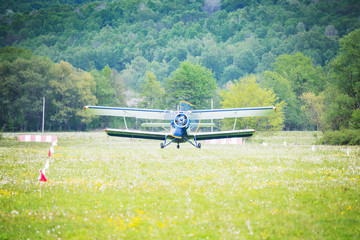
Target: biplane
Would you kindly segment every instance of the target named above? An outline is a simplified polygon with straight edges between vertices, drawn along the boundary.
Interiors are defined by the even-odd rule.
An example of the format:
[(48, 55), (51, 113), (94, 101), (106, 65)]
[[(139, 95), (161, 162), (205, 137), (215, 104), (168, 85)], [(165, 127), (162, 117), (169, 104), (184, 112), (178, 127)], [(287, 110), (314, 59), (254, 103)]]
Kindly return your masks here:
[(165, 132), (146, 131), (123, 129), (115, 129), (109, 128), (104, 131), (110, 136), (146, 139), (162, 140), (159, 147), (164, 148), (174, 142), (177, 143), (177, 148), (180, 148), (180, 143), (187, 142), (198, 148), (201, 148), (201, 143), (197, 142), (202, 140), (241, 137), (250, 137), (255, 133), (255, 129), (233, 130), (229, 131), (207, 132), (198, 132), (199, 127), (211, 127), (216, 125), (212, 123), (204, 123), (200, 120), (222, 119), (227, 118), (254, 117), (268, 115), (273, 113), (277, 110), (275, 106), (267, 107), (237, 108), (225, 109), (218, 109), (196, 110), (192, 109), (192, 105), (182, 100), (179, 111), (132, 108), (114, 107), (100, 106), (85, 106), (83, 111), (96, 115), (110, 116), (129, 117), (144, 119), (153, 119), (164, 121), (160, 123), (143, 123), (142, 127), (169, 127), (171, 131)]

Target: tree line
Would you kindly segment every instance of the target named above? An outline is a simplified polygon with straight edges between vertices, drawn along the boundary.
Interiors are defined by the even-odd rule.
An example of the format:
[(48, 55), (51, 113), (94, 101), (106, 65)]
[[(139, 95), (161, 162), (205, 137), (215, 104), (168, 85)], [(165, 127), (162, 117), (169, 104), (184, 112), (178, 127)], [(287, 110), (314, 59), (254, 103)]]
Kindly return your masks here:
[[(126, 105), (125, 99), (126, 95), (126, 86), (118, 72), (107, 65), (102, 71), (93, 70), (89, 72), (73, 67), (70, 63), (63, 61), (55, 63), (48, 58), (34, 55), (32, 51), (11, 47), (0, 48), (0, 95), (0, 128), (5, 131), (40, 131), (42, 123), (43, 96), (46, 100), (46, 107), (45, 129), (58, 131), (81, 130), (105, 127), (120, 123), (118, 119), (107, 117), (95, 117), (88, 115), (83, 111), (83, 106), (88, 105), (121, 106)], [(167, 106), (176, 107), (180, 100), (185, 100), (193, 102), (197, 108), (204, 107), (203, 99), (209, 99), (216, 94), (216, 82), (210, 70), (199, 65), (195, 65), (189, 62), (184, 62), (181, 68), (176, 71), (173, 78), (167, 80), (168, 84), (165, 90), (157, 80), (153, 72), (148, 72), (144, 83), (139, 89), (141, 102), (138, 103), (139, 107), (152, 108), (167, 108)], [(134, 127), (134, 122), (130, 121), (130, 126)]]
[[(339, 40), (340, 46), (339, 54), (324, 67), (314, 65), (310, 58), (299, 52), (293, 55), (283, 54), (276, 58), (271, 71), (267, 70), (260, 74), (241, 77), (229, 83), (223, 88), (218, 87), (213, 73), (206, 67), (186, 60), (167, 78), (164, 85), (156, 79), (154, 72), (147, 71), (144, 83), (139, 86), (138, 107), (151, 108), (174, 108), (182, 100), (192, 102), (197, 109), (210, 108), (210, 98), (215, 99), (215, 107), (249, 107), (274, 105), (278, 107), (278, 113), (271, 117), (238, 120), (236, 128), (256, 127), (258, 129), (277, 130), (286, 129), (290, 130), (299, 129), (329, 131), (327, 130), (360, 129), (359, 89), (360, 77), (359, 73), (360, 65), (359, 59), (360, 53), (360, 29), (352, 32)], [(106, 66), (100, 71), (94, 70), (87, 72), (74, 67), (68, 62), (53, 63), (49, 58), (34, 55), (32, 51), (11, 47), (0, 48), (0, 86), (2, 90), (0, 96), (0, 123), (4, 131), (38, 131), (41, 125), (42, 111), (42, 97), (46, 96), (46, 130), (84, 130), (122, 124), (121, 120), (108, 117), (103, 118), (87, 116), (81, 108), (86, 105), (125, 106), (127, 86), (119, 72)], [(231, 128), (233, 123), (228, 121), (223, 121), (218, 124), (219, 128)], [(130, 121), (133, 127), (135, 123)]]
[(338, 52), (338, 39), (360, 27), (360, 23), (358, 19), (359, 5), (357, 0), (335, 1), (281, 1), (197, 0), (156, 1), (151, 0), (85, 1), (71, 1), (65, 0), (53, 2), (38, 0), (25, 3), (21, 1), (12, 0), (4, 2), (0, 18), (0, 46), (10, 45), (33, 50), (36, 55), (47, 56), (55, 62), (66, 61), (75, 67), (88, 71), (95, 69), (101, 71), (106, 65), (118, 71), (128, 87), (135, 89), (144, 81), (147, 71), (153, 71), (163, 85), (167, 77), (178, 68), (183, 61), (190, 61), (206, 67), (212, 71), (219, 86), (223, 86), (228, 82), (250, 74), (257, 74), (267, 70), (272, 70), (272, 65), (277, 57), (282, 54), (293, 54), (299, 52), (310, 58), (314, 64), (324, 67)]
[[(341, 1), (250, 1), (215, 0), (193, 1), (179, 0), (143, 1), (139, 0), (123, 1), (58, 1), (54, 3), (35, 1), (26, 4), (13, 0), (7, 2), (0, 18), (0, 43), (3, 47), (0, 56), (1, 100), (0, 127), (8, 131), (36, 131), (40, 129), (42, 110), (42, 96), (46, 97), (46, 109), (50, 117), (46, 119), (47, 130), (83, 130), (123, 124), (122, 119), (89, 117), (80, 109), (85, 105), (91, 104), (115, 106), (127, 106), (129, 99), (138, 99), (136, 106), (150, 108), (175, 108), (180, 99), (192, 102), (198, 108), (209, 108), (211, 97), (215, 102), (215, 107), (242, 107), (269, 104), (279, 106), (278, 119), (261, 119), (252, 123), (247, 119), (236, 123), (237, 128), (252, 124), (258, 129), (310, 130), (359, 129), (359, 89), (358, 62), (360, 22), (358, 16), (359, 4), (353, 0)], [(231, 122), (219, 123), (219, 128), (231, 128)], [(130, 127), (137, 127), (139, 123), (129, 121)], [(268, 96), (260, 101), (259, 96)]]

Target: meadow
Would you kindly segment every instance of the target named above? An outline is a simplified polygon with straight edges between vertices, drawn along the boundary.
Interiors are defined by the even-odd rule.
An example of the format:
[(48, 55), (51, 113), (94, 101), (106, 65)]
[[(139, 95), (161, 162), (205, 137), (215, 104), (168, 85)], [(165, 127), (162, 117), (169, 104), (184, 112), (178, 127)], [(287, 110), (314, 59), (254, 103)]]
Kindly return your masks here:
[(20, 143), (17, 138), (19, 134), (4, 133), (0, 141), (0, 239), (360, 239), (360, 147), (314, 145), (317, 135), (311, 132), (295, 132), (259, 133), (251, 139), (247, 139), (243, 145), (213, 145), (202, 143), (202, 149), (197, 149), (188, 144), (182, 144), (179, 151), (174, 143), (167, 148), (161, 150), (159, 141), (146, 141), (107, 137), (103, 131), (87, 133), (54, 133), (59, 139), (50, 160), (50, 167), (46, 174), (48, 181), (42, 184), (40, 198), (39, 170), (44, 167), (51, 143)]

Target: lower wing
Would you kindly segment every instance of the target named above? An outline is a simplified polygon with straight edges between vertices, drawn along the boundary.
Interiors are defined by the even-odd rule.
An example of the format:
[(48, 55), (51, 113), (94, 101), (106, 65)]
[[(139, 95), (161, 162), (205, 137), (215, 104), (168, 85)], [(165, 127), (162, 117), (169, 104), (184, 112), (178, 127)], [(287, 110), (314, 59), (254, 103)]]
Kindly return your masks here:
[(172, 123), (142, 123), (141, 126), (144, 127), (161, 127), (166, 128), (164, 127), (169, 127), (171, 126), (170, 124)]
[(133, 130), (113, 129), (106, 129), (105, 132), (110, 136), (119, 137), (138, 138), (143, 139), (147, 139), (164, 140), (167, 136), (167, 138), (172, 139), (173, 137), (167, 133), (157, 132), (153, 132), (139, 131)]
[(198, 140), (217, 139), (225, 138), (244, 137), (248, 137), (252, 136), (255, 132), (255, 130), (253, 129), (247, 129), (245, 130), (228, 131), (214, 132), (200, 132), (188, 133), (189, 138), (190, 137), (195, 137), (197, 141)]

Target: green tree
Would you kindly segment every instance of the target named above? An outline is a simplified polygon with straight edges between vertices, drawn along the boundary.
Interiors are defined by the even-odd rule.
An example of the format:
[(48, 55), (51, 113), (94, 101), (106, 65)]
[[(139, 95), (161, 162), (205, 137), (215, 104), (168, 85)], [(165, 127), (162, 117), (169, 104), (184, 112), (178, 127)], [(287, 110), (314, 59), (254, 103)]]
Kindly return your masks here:
[(113, 104), (113, 100), (115, 96), (115, 90), (111, 83), (111, 70), (109, 66), (107, 65), (102, 71), (101, 76), (97, 70), (93, 70), (91, 73), (92, 75), (95, 79), (96, 86), (96, 90), (95, 95), (98, 101), (98, 104), (104, 106), (110, 106)]
[(301, 53), (297, 53), (293, 55), (284, 54), (276, 58), (274, 65), (274, 71), (265, 71), (263, 75), (262, 85), (268, 88), (272, 88), (279, 98), (286, 101), (287, 105), (285, 109), (285, 130), (304, 129), (310, 126), (304, 120), (304, 112), (301, 110), (302, 102), (300, 98), (303, 93), (310, 92), (317, 94), (324, 90), (325, 82), (325, 76), (322, 67), (313, 65), (310, 58), (306, 57)]
[[(276, 114), (259, 117), (249, 117), (237, 119), (236, 124), (236, 128), (254, 128), (260, 130), (281, 130), (284, 125), (284, 114), (283, 109), (285, 105), (284, 101), (279, 102), (273, 90), (267, 90), (260, 87), (256, 82), (256, 78), (253, 74), (234, 81), (236, 82), (227, 89), (221, 92), (222, 101), (221, 103), (223, 108), (231, 108), (254, 107), (259, 107), (272, 106), (276, 105), (277, 109)], [(230, 119), (223, 119), (223, 128), (228, 129), (233, 128), (234, 120)]]
[(80, 130), (86, 128), (86, 124), (90, 123), (93, 117), (83, 111), (82, 107), (86, 105), (92, 105), (98, 103), (95, 94), (94, 96), (96, 83), (95, 83), (94, 79), (90, 73), (83, 71), (78, 71), (75, 75), (73, 79), (76, 83), (76, 88), (77, 92), (76, 101), (74, 104), (75, 120), (75, 126), (73, 126), (73, 129)]
[(146, 74), (146, 79), (144, 84), (142, 84), (141, 89), (142, 89), (140, 95), (143, 99), (141, 103), (140, 102), (141, 107), (152, 108), (152, 109), (157, 108), (161, 108), (163, 105), (163, 99), (165, 91), (161, 86), (161, 83), (158, 81), (156, 81), (156, 77), (154, 73), (152, 72), (147, 71)]
[(226, 65), (226, 56), (225, 52), (215, 41), (212, 37), (208, 36), (204, 39), (204, 47), (200, 60), (203, 66), (204, 66), (212, 71), (219, 80), (221, 78), (220, 77), (223, 72)]
[(324, 130), (323, 122), (323, 117), (325, 113), (324, 96), (324, 92), (323, 92), (318, 95), (312, 92), (307, 92), (302, 94), (300, 98), (304, 103), (301, 108), (307, 118), (307, 119), (310, 123), (311, 124), (316, 126), (316, 130)]
[[(124, 106), (125, 102), (125, 93), (124, 84), (122, 80), (121, 76), (115, 69), (111, 69), (107, 64), (100, 74), (98, 70), (92, 70), (91, 73), (95, 80), (96, 86), (96, 90), (95, 95), (98, 101), (98, 105), (107, 106)], [(110, 126), (114, 127), (119, 126), (119, 124), (122, 120), (119, 121), (119, 118), (107, 116), (93, 116), (91, 123), (87, 123), (87, 128), (104, 128)]]
[(51, 76), (50, 85), (52, 96), (53, 111), (50, 119), (53, 125), (56, 125), (60, 131), (65, 130), (75, 129), (79, 130), (85, 128), (86, 123), (90, 122), (90, 117), (84, 114), (82, 108), (86, 105), (92, 105), (97, 103), (97, 100), (94, 94), (96, 86), (95, 80), (89, 73), (76, 69), (67, 62), (62, 61), (59, 63), (54, 65), (50, 71)]
[(325, 130), (340, 130), (345, 128), (349, 128), (349, 124), (352, 116), (353, 111), (353, 107), (355, 100), (348, 95), (343, 92), (343, 90), (335, 86), (329, 86), (325, 92), (325, 97), (324, 101), (326, 110), (324, 116), (324, 124)]
[(326, 111), (324, 117), (324, 121), (327, 130), (340, 130), (346, 128), (357, 128), (360, 124), (358, 114), (360, 107), (360, 75), (359, 71), (360, 67), (360, 43), (359, 45), (360, 37), (360, 30), (356, 30), (339, 40), (340, 44), (340, 52), (330, 64), (330, 73), (329, 75), (331, 80), (328, 87), (325, 92), (325, 101)]
[(292, 89), (297, 97), (301, 96), (303, 92), (309, 92), (309, 91), (317, 93), (323, 91), (325, 84), (325, 79), (322, 67), (318, 66), (314, 66), (310, 58), (305, 56), (300, 52), (293, 55), (284, 54), (276, 58), (274, 65), (274, 71), (278, 73), (283, 77), (289, 80)]
[(360, 129), (360, 109), (357, 109), (353, 111), (351, 120), (350, 121), (350, 127), (354, 129)]
[(196, 64), (186, 61), (181, 64), (178, 70), (177, 70), (171, 75), (174, 77), (166, 79), (166, 86), (165, 90), (169, 107), (173, 107), (177, 105), (181, 101), (186, 101), (192, 103), (194, 107), (200, 109), (200, 108), (209, 107), (208, 100), (215, 97), (216, 91), (216, 81), (213, 76), (212, 72), (206, 68), (200, 65)]
[(125, 70), (121, 72), (122, 78), (123, 78), (126, 85), (128, 87), (134, 90), (138, 89), (138, 86), (143, 83), (145, 76), (149, 63), (145, 58), (141, 57), (137, 57), (131, 61), (131, 64), (127, 64)]
[(332, 63), (332, 65), (335, 71), (335, 75), (336, 85), (343, 89), (345, 93), (355, 100), (353, 108), (358, 110), (360, 107), (360, 60), (360, 29), (359, 29), (352, 32), (346, 36), (340, 39), (340, 51), (338, 55)]
[(232, 81), (239, 78), (244, 75), (242, 71), (234, 65), (230, 65), (225, 68), (221, 77), (220, 81), (218, 81), (218, 84), (221, 86), (225, 84), (230, 81)]
[(112, 69), (111, 71), (111, 75), (110, 80), (112, 86), (115, 92), (115, 94), (113, 100), (113, 105), (116, 106), (121, 106), (125, 104), (125, 93), (126, 87), (124, 82), (119, 73), (116, 69)]
[(257, 65), (257, 60), (255, 56), (251, 50), (247, 50), (240, 52), (234, 56), (234, 65), (239, 68), (239, 69), (245, 73), (253, 73)]
[(27, 50), (19, 49), (12, 47), (0, 48), (0, 128), (4, 127), (5, 130), (18, 131), (37, 131), (41, 129), (42, 115), (42, 100), (44, 96), (47, 97), (48, 73), (51, 63), (50, 59), (44, 57), (34, 56), (31, 51)]
[(291, 85), (288, 79), (276, 72), (270, 71), (265, 71), (263, 74), (263, 78), (261, 82), (262, 86), (268, 89), (273, 89), (274, 92), (279, 99), (279, 101), (285, 101), (286, 105), (284, 109), (285, 121), (285, 129), (290, 130), (303, 125), (302, 117), (298, 117), (302, 115), (300, 107), (301, 105), (300, 101), (292, 90)]

